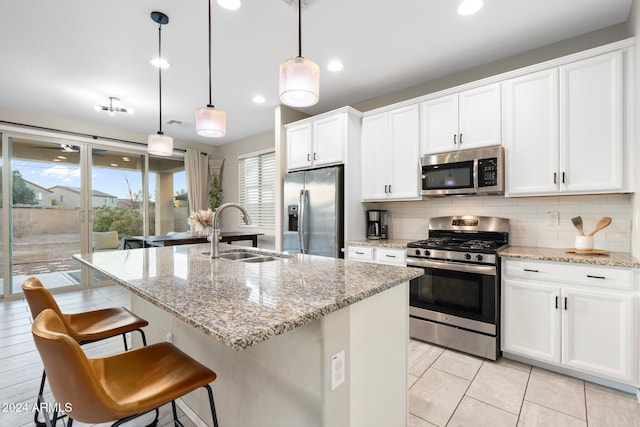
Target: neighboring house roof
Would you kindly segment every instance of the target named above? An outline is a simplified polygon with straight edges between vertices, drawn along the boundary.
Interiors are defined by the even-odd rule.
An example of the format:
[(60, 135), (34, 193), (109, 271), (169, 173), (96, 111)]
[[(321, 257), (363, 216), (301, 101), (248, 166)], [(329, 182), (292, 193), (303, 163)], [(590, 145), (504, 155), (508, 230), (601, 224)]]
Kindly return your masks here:
[(23, 181), (30, 186), (35, 187), (44, 191), (51, 193), (53, 193), (54, 192), (50, 190), (32, 182), (27, 180), (23, 178)]
[[(71, 192), (75, 193), (80, 194), (80, 189), (76, 187), (58, 186), (54, 186), (49, 188), (51, 189), (50, 190), (58, 188), (61, 189)], [(106, 197), (116, 199), (118, 197), (98, 190), (92, 190), (92, 196), (101, 197)]]

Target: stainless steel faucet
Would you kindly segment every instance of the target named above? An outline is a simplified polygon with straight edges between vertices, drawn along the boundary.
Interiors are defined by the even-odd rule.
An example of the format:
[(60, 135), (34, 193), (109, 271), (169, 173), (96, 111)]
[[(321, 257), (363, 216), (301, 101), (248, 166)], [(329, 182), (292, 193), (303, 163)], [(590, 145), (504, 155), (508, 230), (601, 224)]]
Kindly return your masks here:
[(211, 239), (211, 259), (219, 258), (219, 242), (221, 238), (221, 231), (218, 224), (219, 222), (219, 215), (225, 208), (230, 207), (235, 207), (241, 210), (243, 216), (243, 220), (246, 225), (252, 224), (248, 213), (244, 207), (237, 203), (226, 203), (221, 205), (215, 210), (212, 221), (212, 227), (213, 229)]

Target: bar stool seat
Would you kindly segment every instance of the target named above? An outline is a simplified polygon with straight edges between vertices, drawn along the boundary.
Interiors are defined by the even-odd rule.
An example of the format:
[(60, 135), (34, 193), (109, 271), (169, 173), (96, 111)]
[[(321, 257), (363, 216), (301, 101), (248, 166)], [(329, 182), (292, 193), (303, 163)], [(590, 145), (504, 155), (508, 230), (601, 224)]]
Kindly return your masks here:
[[(36, 277), (30, 277), (22, 284), (22, 290), (30, 309), (33, 320), (44, 310), (51, 309), (57, 314), (64, 326), (67, 334), (80, 344), (85, 344), (121, 335), (123, 339), (125, 352), (128, 347), (125, 333), (137, 331), (141, 334), (143, 345), (146, 346), (146, 336), (141, 328), (147, 326), (148, 322), (132, 313), (123, 307), (109, 308), (69, 314), (62, 313), (52, 294), (42, 284)], [(45, 369), (42, 375), (37, 401), (39, 409), (44, 401), (43, 392), (47, 374)], [(39, 426), (45, 425), (49, 415), (45, 414), (45, 423), (39, 420), (39, 412), (37, 408), (34, 412), (34, 422)]]
[(57, 402), (65, 402), (70, 409), (67, 413), (69, 420), (67, 426), (72, 426), (74, 420), (86, 423), (102, 423), (117, 420), (112, 426), (116, 426), (153, 410), (167, 403), (172, 402), (175, 422), (177, 420), (174, 400), (200, 387), (205, 387), (208, 392), (214, 426), (218, 426), (212, 392), (209, 384), (217, 378), (216, 373), (185, 354), (172, 344), (164, 342), (101, 358), (89, 359), (74, 339), (68, 335), (62, 321), (52, 309), (46, 309), (34, 320), (32, 331), (35, 343), (46, 370), (53, 394)]

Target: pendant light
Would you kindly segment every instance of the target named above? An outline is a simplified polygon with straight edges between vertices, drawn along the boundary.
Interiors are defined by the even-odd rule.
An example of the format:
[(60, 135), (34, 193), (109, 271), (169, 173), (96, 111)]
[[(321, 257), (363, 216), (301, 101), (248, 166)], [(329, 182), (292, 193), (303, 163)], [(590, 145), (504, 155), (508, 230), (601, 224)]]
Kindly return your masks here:
[(226, 133), (226, 113), (212, 105), (212, 64), (211, 21), (211, 0), (208, 0), (209, 8), (208, 26), (209, 36), (209, 103), (204, 107), (196, 109), (196, 133), (202, 137), (217, 138), (224, 137)]
[(319, 98), (319, 68), (316, 63), (302, 56), (302, 37), (301, 33), (302, 21), (302, 0), (298, 0), (298, 56), (284, 61), (280, 64), (280, 82), (279, 86), (280, 100), (283, 104), (294, 107), (305, 107), (313, 105), (317, 103)]
[[(159, 131), (155, 134), (148, 135), (148, 153), (150, 154), (162, 156), (171, 156), (173, 153), (173, 138), (163, 134), (162, 129), (162, 67), (158, 67), (159, 81)], [(161, 50), (161, 31), (162, 25), (167, 24), (169, 20), (168, 16), (161, 12), (155, 11), (151, 13), (151, 19), (158, 24), (158, 57), (162, 59)]]

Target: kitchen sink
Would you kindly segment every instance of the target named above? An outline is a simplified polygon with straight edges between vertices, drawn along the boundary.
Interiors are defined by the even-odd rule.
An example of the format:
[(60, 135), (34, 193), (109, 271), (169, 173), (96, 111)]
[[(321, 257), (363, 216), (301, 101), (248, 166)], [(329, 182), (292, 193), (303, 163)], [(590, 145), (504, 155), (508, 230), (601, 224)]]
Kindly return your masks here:
[[(287, 257), (274, 256), (248, 252), (240, 251), (236, 252), (224, 252), (220, 254), (219, 258), (235, 261), (249, 263), (260, 263), (272, 261), (276, 261), (281, 259), (285, 259)], [(205, 252), (201, 253), (208, 256), (211, 254), (210, 250)]]
[(232, 252), (228, 253), (224, 253), (220, 254), (220, 258), (222, 258), (230, 260), (247, 260), (253, 258), (259, 257), (259, 255), (253, 253), (245, 252)]

